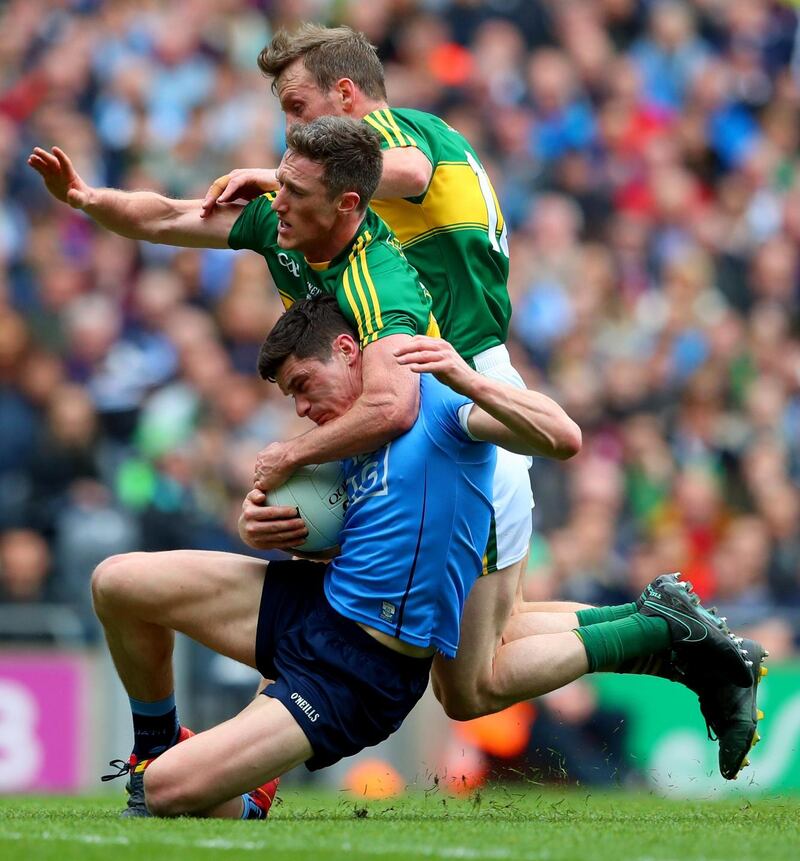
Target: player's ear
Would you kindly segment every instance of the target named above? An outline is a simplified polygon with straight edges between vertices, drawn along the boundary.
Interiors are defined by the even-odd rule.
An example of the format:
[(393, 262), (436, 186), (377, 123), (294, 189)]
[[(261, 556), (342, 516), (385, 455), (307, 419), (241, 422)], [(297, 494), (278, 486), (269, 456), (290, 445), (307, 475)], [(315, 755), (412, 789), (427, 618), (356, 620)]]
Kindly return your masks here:
[(352, 365), (356, 360), (360, 351), (359, 343), (348, 333), (343, 333), (336, 337), (334, 344), (334, 351), (338, 351), (341, 353), (348, 365)]
[(361, 201), (360, 195), (356, 192), (344, 192), (340, 197), (338, 207), (338, 211), (343, 214), (349, 214), (356, 211)]
[(336, 97), (340, 104), (344, 113), (348, 115), (353, 113), (356, 94), (356, 86), (352, 80), (348, 78), (341, 78), (336, 83), (334, 89), (335, 89)]

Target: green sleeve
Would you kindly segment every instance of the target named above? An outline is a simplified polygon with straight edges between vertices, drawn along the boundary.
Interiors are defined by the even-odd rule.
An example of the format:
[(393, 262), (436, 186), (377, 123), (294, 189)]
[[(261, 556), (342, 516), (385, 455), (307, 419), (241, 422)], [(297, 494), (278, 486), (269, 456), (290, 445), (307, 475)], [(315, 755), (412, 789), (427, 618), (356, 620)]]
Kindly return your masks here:
[(267, 248), (274, 245), (277, 241), (278, 215), (270, 208), (275, 196), (274, 192), (270, 192), (259, 197), (248, 203), (244, 208), (231, 229), (228, 239), (229, 246), (234, 250), (243, 249), (248, 249), (264, 254)]
[(340, 306), (357, 330), (362, 348), (383, 337), (394, 334), (426, 334), (431, 324), (431, 308), (429, 295), (419, 282), (416, 272), (399, 252), (385, 242), (379, 242), (355, 256), (352, 263), (344, 272), (337, 291), (337, 296)]

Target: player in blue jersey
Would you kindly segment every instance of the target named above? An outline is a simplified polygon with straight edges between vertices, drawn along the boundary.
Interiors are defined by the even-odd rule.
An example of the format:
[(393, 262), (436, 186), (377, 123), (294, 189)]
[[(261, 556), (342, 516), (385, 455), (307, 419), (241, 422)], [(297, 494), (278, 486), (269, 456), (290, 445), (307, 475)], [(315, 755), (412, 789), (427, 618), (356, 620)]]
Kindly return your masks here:
[[(523, 452), (566, 458), (580, 447), (580, 431), (550, 398), (482, 379), (474, 398), (458, 394), (429, 375), (413, 376), (420, 391), (420, 410), (412, 429), (373, 453), (345, 461), (349, 504), (341, 537), (341, 552), (330, 565), (299, 560), (269, 563), (234, 554), (186, 551), (114, 556), (97, 567), (92, 579), (93, 597), (117, 670), (130, 698), (155, 706), (172, 697), (172, 632), (180, 631), (215, 650), (259, 670), (274, 681), (239, 716), (170, 747), (142, 768), (147, 807), (152, 814), (260, 818), (262, 811), (248, 790), (303, 762), (315, 770), (379, 742), (396, 729), (425, 690), (434, 653), (454, 657), (458, 646), (460, 618), (466, 596), (480, 573), (491, 518), (491, 490), (497, 443)], [(362, 394), (362, 353), (358, 336), (331, 297), (299, 301), (279, 320), (262, 347), (258, 370), (294, 399), (297, 412), (327, 424), (348, 411)], [(584, 655), (574, 666), (580, 674), (586, 670), (584, 647), (572, 633), (571, 652)], [(179, 735), (173, 709), (166, 732)], [(161, 729), (154, 720), (147, 732)]]
[[(97, 567), (92, 580), (94, 600), (116, 667), (130, 697), (153, 705), (171, 697), (173, 631), (180, 631), (215, 650), (259, 670), (274, 681), (237, 716), (201, 734), (184, 739), (148, 762), (143, 774), (144, 799), (151, 814), (263, 819), (263, 811), (248, 788), (274, 779), (301, 762), (316, 770), (383, 740), (397, 728), (425, 690), (433, 655), (453, 658), (458, 647), (460, 619), (466, 597), (482, 570), (482, 552), (489, 532), (496, 445), (522, 453), (568, 458), (580, 447), (580, 432), (557, 405), (544, 395), (488, 379), (471, 369), (443, 340), (416, 336), (397, 346), (398, 363), (419, 374), (420, 409), (412, 429), (368, 456), (345, 460), (349, 504), (340, 538), (340, 553), (330, 565), (300, 560), (267, 563), (239, 555), (199, 551), (178, 551), (113, 557)], [(740, 685), (741, 656), (733, 643), (669, 576), (660, 577), (628, 618), (510, 642), (502, 660), (509, 701), (529, 699), (589, 672), (672, 648)], [(358, 336), (331, 297), (299, 301), (278, 321), (262, 347), (258, 370), (295, 400), (296, 411), (325, 425), (349, 410), (362, 393), (362, 353)], [(253, 490), (246, 504), (259, 502)]]

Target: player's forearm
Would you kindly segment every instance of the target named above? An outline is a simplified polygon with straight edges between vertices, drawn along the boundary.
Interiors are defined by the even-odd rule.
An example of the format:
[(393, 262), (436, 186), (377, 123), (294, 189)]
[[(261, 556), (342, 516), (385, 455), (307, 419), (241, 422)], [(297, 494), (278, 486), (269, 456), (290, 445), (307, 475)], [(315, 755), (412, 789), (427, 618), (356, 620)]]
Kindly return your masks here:
[(582, 440), (580, 428), (554, 400), (539, 392), (517, 388), (475, 373), (470, 379), (469, 387), (464, 392), (473, 402), (503, 426), (498, 444), (522, 454), (543, 456), (563, 460), (573, 457), (581, 448)]
[(413, 426), (418, 410), (418, 400), (400, 399), (399, 403), (390, 399), (376, 400), (363, 395), (355, 403), (352, 408), (341, 416), (293, 440), (291, 455), (294, 467), (343, 459), (375, 451), (407, 431)]
[(173, 227), (175, 220), (188, 209), (193, 207), (200, 211), (200, 201), (176, 201), (153, 192), (145, 191), (128, 192), (110, 188), (91, 189), (88, 203), (82, 210), (104, 228), (128, 238), (172, 245), (194, 244)]

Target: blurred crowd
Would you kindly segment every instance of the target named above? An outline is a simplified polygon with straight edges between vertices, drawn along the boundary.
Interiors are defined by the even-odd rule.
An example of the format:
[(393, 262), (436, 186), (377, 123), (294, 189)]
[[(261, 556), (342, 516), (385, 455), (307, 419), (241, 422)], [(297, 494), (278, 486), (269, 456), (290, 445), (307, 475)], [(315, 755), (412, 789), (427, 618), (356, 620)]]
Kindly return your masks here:
[[(385, 62), (390, 103), (437, 112), (473, 141), (493, 180), (510, 227), (513, 360), (529, 384), (555, 396), (584, 429), (584, 452), (571, 464), (534, 463), (535, 527), (526, 588), (530, 598), (559, 596), (598, 604), (631, 600), (656, 573), (680, 569), (738, 630), (754, 631), (776, 657), (800, 647), (800, 46), (797, 5), (769, 0), (273, 0), (7, 0), (0, 13), (0, 631), (24, 637), (34, 625), (63, 632), (66, 611), (84, 638), (94, 638), (87, 579), (96, 562), (114, 552), (190, 547), (242, 551), (235, 525), (258, 449), (303, 428), (276, 388), (257, 380), (254, 363), (262, 339), (281, 310), (262, 259), (247, 252), (180, 250), (138, 243), (104, 232), (79, 213), (53, 201), (25, 160), (33, 145), (63, 147), (90, 184), (152, 189), (177, 197), (202, 197), (211, 180), (233, 167), (275, 166), (283, 148), (283, 118), (254, 60), (275, 29), (307, 20), (348, 24), (367, 33)], [(54, 611), (22, 616), (21, 605)]]

